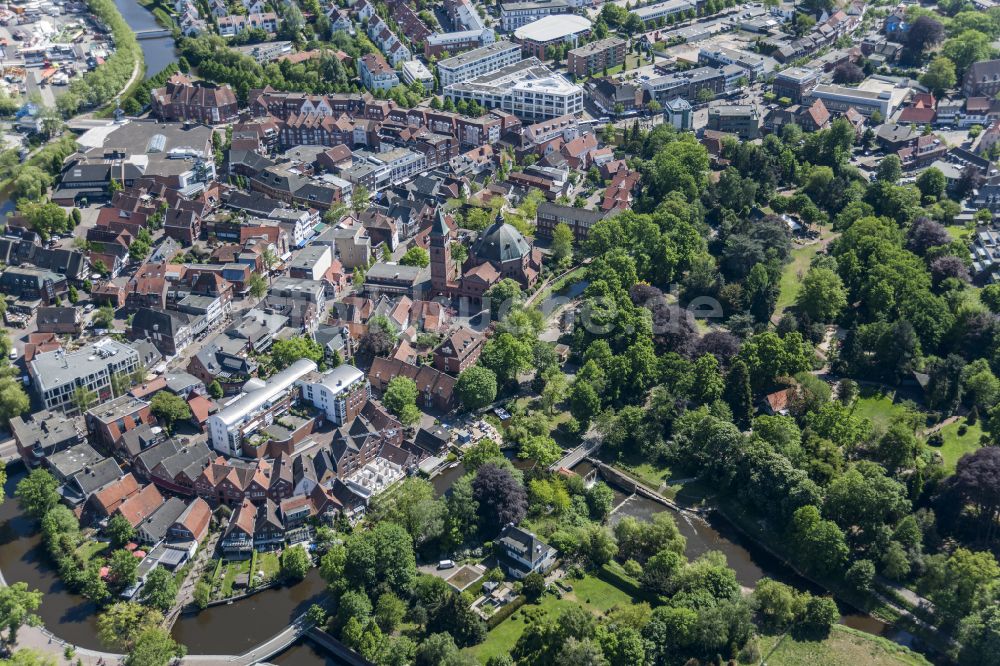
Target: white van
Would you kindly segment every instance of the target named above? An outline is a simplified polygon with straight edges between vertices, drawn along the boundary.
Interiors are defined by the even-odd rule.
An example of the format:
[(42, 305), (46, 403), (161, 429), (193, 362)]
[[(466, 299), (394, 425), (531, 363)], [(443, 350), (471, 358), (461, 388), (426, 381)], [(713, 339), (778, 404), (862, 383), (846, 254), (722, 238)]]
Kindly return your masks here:
[(441, 570), (453, 568), (455, 567), (455, 562), (450, 559), (446, 559), (440, 561), (437, 566), (438, 569)]

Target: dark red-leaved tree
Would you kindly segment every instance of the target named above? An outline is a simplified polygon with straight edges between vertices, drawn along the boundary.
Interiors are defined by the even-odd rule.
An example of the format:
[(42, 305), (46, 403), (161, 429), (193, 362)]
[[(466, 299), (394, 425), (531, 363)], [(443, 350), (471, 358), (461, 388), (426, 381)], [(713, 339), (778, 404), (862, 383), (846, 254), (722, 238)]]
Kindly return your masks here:
[(479, 503), (480, 517), (484, 534), (494, 535), (505, 525), (509, 523), (517, 524), (525, 516), (527, 509), (527, 496), (523, 486), (508, 469), (492, 463), (487, 463), (480, 466), (473, 482), (473, 497)]
[(991, 541), (996, 535), (997, 522), (1000, 517), (1000, 447), (992, 446), (985, 446), (974, 452), (965, 455), (958, 461), (955, 474), (947, 480), (943, 486), (942, 498), (946, 509), (955, 514), (967, 507), (972, 509), (979, 525), (979, 537)]

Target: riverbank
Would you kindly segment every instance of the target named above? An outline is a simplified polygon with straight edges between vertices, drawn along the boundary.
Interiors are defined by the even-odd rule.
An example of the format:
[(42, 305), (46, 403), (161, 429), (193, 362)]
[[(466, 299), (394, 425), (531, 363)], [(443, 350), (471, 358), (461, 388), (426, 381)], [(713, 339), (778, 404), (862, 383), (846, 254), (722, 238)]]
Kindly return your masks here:
[(921, 655), (894, 642), (847, 627), (837, 625), (833, 627), (828, 637), (819, 641), (797, 639), (789, 635), (761, 637), (760, 646), (762, 662), (774, 666), (839, 666), (861, 664), (868, 666), (932, 666), (930, 662)]
[[(881, 595), (864, 596), (803, 573), (795, 564), (782, 555), (783, 543), (779, 548), (756, 522), (743, 514), (739, 506), (722, 498), (702, 498), (697, 507), (679, 505), (662, 497), (622, 470), (601, 462), (588, 460), (581, 463), (584, 472), (610, 470), (615, 478), (609, 480), (613, 488), (624, 479), (626, 490), (643, 488), (643, 492), (616, 506), (616, 512), (624, 508), (627, 515), (649, 520), (650, 509), (627, 511), (627, 504), (641, 497), (677, 514), (681, 519), (677, 521), (679, 530), (689, 541), (686, 554), (689, 559), (709, 549), (722, 551), (726, 556), (729, 566), (735, 569), (740, 585), (752, 590), (758, 580), (765, 575), (798, 587), (806, 587), (815, 593), (830, 594), (851, 609), (842, 616), (842, 624), (871, 635), (890, 639), (909, 648), (915, 636), (933, 653), (946, 653), (950, 644), (948, 637), (940, 635), (937, 629)], [(691, 519), (704, 522), (704, 528), (697, 529)], [(580, 473), (580, 464), (573, 470)], [(692, 538), (698, 539), (697, 543), (690, 543)]]

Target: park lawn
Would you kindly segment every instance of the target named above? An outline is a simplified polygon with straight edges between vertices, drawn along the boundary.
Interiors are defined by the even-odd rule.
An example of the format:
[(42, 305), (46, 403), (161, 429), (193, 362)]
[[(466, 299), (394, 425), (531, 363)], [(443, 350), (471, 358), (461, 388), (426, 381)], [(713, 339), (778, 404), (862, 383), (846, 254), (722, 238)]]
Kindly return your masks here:
[(895, 403), (891, 395), (880, 393), (863, 393), (862, 397), (858, 398), (853, 405), (852, 414), (856, 416), (868, 418), (874, 424), (882, 428), (886, 428), (893, 422), (895, 418), (905, 416), (906, 412), (905, 408)]
[(540, 610), (548, 615), (556, 617), (574, 606), (580, 606), (596, 615), (605, 612), (614, 606), (635, 603), (634, 598), (620, 589), (591, 575), (588, 575), (581, 579), (564, 579), (564, 582), (572, 586), (574, 591), (563, 594), (562, 599), (550, 593), (545, 594), (537, 604), (526, 604), (487, 633), (486, 640), (480, 644), (464, 650), (484, 663), (491, 657), (510, 652), (529, 624), (526, 611), (536, 612)]
[[(648, 64), (647, 62), (641, 61), (639, 54), (626, 54), (625, 64), (628, 65), (627, 70), (634, 70), (643, 65)], [(617, 65), (607, 69), (608, 76), (616, 74), (624, 70), (623, 69), (622, 65)], [(604, 76), (600, 72), (594, 75), (596, 76)]]
[(682, 493), (690, 496), (699, 498), (705, 495), (704, 488), (697, 487), (697, 482), (691, 479), (685, 478), (675, 472), (668, 466), (655, 464), (638, 456), (615, 459), (604, 457), (598, 452), (598, 457), (607, 464), (620, 470), (651, 489), (672, 500)]
[(762, 661), (772, 666), (841, 666), (859, 664), (870, 666), (931, 666), (923, 656), (883, 638), (874, 636), (836, 624), (826, 639), (819, 641), (797, 640), (788, 635), (783, 638), (776, 636), (762, 636), (760, 642)]
[(964, 224), (952, 224), (945, 227), (950, 236), (955, 240), (962, 240), (964, 235), (968, 232)]
[[(950, 472), (954, 472), (957, 462), (964, 454), (974, 452), (981, 447), (980, 438), (983, 432), (979, 421), (969, 426), (963, 418), (944, 427), (940, 431), (944, 439), (944, 444), (940, 448), (930, 447), (932, 451), (938, 452), (942, 456), (944, 468)], [(960, 436), (958, 432), (962, 425), (966, 426), (965, 434)]]
[(779, 283), (779, 293), (773, 317), (774, 321), (779, 320), (785, 309), (794, 305), (801, 283), (802, 278), (809, 269), (812, 259), (820, 251), (821, 244), (817, 242), (791, 251), (791, 262), (784, 267)]

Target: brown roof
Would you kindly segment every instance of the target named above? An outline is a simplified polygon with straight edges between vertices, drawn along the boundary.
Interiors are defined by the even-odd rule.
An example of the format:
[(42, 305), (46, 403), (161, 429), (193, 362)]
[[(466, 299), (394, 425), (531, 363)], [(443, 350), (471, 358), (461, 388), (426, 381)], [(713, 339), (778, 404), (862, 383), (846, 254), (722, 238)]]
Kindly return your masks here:
[(205, 423), (212, 412), (218, 409), (217, 405), (206, 396), (196, 394), (188, 400), (188, 404), (196, 421), (200, 424)]
[(152, 514), (164, 503), (164, 499), (155, 485), (149, 484), (141, 489), (138, 493), (131, 497), (119, 506), (117, 512), (127, 519), (132, 526), (136, 526)]
[(237, 529), (252, 537), (254, 530), (256, 518), (257, 508), (249, 499), (245, 499), (241, 505), (232, 516), (226, 531), (226, 536)]
[(129, 392), (135, 397), (140, 398), (154, 394), (159, 391), (166, 388), (167, 385), (166, 378), (162, 376), (159, 376), (148, 382), (132, 387)]
[(123, 477), (107, 485), (92, 496), (93, 500), (105, 515), (110, 515), (124, 502), (129, 498), (139, 492), (139, 486), (134, 476), (130, 472)]
[(185, 509), (174, 524), (184, 528), (191, 532), (197, 541), (201, 540), (207, 532), (212, 513), (210, 507), (206, 501), (199, 497), (194, 499)]
[(790, 392), (787, 388), (767, 395), (765, 399), (771, 410), (776, 413), (783, 410), (787, 409), (789, 400)]

